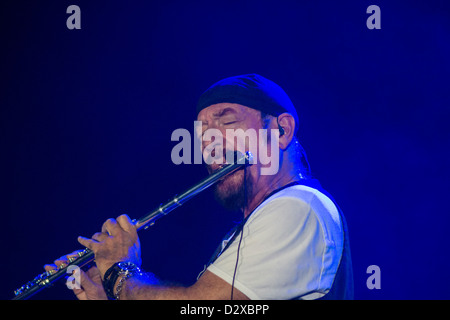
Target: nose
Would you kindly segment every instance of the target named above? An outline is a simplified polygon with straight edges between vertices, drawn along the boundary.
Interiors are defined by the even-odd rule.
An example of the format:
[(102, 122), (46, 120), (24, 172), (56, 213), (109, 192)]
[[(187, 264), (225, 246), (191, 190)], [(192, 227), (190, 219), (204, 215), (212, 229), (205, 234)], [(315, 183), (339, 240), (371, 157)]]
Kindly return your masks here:
[[(212, 144), (220, 144), (225, 147), (226, 141), (225, 130), (219, 127), (214, 125), (211, 125), (202, 133), (201, 138), (202, 152), (208, 147)], [(214, 145), (209, 148), (214, 148)]]
[(219, 164), (223, 163), (223, 159), (225, 152), (226, 141), (225, 132), (219, 128), (215, 126), (210, 126), (203, 132), (202, 139), (202, 149), (203, 159), (206, 164), (211, 164), (214, 162)]

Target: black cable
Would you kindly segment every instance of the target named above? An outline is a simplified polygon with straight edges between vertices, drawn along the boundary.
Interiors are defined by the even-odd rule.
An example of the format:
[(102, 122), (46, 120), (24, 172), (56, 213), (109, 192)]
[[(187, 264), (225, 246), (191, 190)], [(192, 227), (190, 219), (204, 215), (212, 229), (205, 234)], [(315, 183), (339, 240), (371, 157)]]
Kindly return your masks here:
[(240, 248), (243, 236), (243, 229), (242, 227), (240, 238), (238, 245), (237, 251), (237, 255), (235, 267), (233, 276), (231, 292), (231, 296), (230, 300), (233, 300), (233, 293), (235, 278), (238, 264), (239, 258), (239, 256)]
[[(233, 300), (233, 296), (235, 279), (236, 275), (239, 258), (239, 256), (240, 248), (243, 237), (243, 228), (246, 220), (244, 216), (244, 220), (240, 223), (243, 225), (239, 228), (241, 233), (240, 235), (240, 239), (238, 244), (236, 261), (232, 282), (231, 295), (230, 300)], [(247, 175), (246, 166), (244, 166), (244, 206), (243, 210), (245, 215), (245, 209), (247, 206)]]

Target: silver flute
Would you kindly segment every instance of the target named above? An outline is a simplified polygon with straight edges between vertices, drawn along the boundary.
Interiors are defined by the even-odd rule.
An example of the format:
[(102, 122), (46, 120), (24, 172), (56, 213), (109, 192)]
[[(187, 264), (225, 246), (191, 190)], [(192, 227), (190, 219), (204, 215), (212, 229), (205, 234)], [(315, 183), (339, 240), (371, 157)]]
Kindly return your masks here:
[[(244, 154), (238, 151), (234, 151), (234, 162), (223, 165), (220, 169), (205, 178), (182, 193), (173, 197), (172, 199), (162, 204), (157, 208), (138, 219), (133, 220), (138, 230), (142, 229), (146, 229), (153, 225), (155, 221), (162, 217), (216, 183), (225, 177), (253, 163), (253, 156), (249, 151)], [(91, 265), (94, 261), (94, 253), (87, 248), (78, 252), (78, 257), (69, 260), (69, 264), (62, 266), (56, 270), (48, 271), (44, 272), (14, 291), (14, 296), (12, 300), (26, 300), (44, 289), (49, 287), (61, 279), (66, 277), (68, 270), (73, 270), (73, 265), (82, 268)]]

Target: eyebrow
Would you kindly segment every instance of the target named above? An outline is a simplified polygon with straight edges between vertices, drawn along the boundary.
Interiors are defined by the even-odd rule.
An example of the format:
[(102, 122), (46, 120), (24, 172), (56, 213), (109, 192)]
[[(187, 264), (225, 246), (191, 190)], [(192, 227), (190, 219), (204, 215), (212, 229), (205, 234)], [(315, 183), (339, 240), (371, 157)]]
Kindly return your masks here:
[(229, 113), (235, 113), (236, 115), (237, 111), (235, 109), (231, 108), (225, 108), (213, 114), (214, 117), (220, 117), (225, 115)]

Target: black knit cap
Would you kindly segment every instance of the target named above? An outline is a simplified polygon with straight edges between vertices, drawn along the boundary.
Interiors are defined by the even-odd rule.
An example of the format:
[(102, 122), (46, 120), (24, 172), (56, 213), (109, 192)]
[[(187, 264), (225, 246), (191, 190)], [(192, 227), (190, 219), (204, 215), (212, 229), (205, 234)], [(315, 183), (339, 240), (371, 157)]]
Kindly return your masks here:
[(228, 78), (219, 81), (206, 90), (201, 96), (197, 105), (197, 114), (202, 110), (214, 104), (221, 103), (236, 103), (265, 113), (276, 117), (283, 113), (289, 113), (295, 118), (295, 133), (298, 128), (298, 116), (295, 108), (292, 102), (284, 90), (274, 82), (257, 74), (247, 74)]

